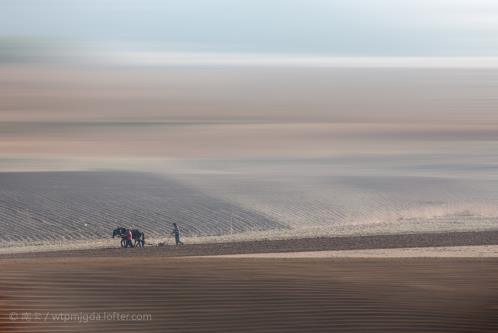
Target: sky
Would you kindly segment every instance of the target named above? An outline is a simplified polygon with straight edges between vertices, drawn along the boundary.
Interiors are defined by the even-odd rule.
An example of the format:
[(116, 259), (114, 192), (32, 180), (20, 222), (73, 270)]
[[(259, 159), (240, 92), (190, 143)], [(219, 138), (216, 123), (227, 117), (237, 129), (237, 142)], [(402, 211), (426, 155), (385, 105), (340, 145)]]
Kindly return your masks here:
[(0, 38), (34, 38), (71, 43), (90, 43), (111, 51), (261, 54), (301, 55), (351, 57), (493, 57), (498, 55), (498, 2), (491, 0), (214, 0), (43, 0), (1, 0), (0, 5)]

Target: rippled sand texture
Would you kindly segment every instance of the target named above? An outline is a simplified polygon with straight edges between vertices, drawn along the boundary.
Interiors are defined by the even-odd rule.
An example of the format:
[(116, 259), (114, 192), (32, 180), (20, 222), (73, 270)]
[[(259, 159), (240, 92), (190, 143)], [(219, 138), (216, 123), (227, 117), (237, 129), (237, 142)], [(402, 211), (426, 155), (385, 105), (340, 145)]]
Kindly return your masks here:
[[(335, 330), (341, 332), (496, 332), (498, 328), (498, 261), (494, 259), (483, 260), (449, 259), (213, 259), (151, 258), (136, 261), (129, 258), (50, 258), (3, 260), (0, 275), (1, 311), (0, 324), (3, 331), (46, 332), (126, 332), (130, 331), (167, 332), (328, 332)], [(83, 323), (53, 321), (11, 321), (6, 317), (11, 311), (68, 312), (116, 311), (123, 313), (150, 313), (153, 320), (145, 322), (125, 322), (107, 321)]]

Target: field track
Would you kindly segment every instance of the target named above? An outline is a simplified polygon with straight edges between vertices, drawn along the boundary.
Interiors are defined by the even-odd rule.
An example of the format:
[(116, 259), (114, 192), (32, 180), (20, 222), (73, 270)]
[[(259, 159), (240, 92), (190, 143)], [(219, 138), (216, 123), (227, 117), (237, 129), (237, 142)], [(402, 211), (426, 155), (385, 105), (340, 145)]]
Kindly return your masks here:
[(61, 256), (68, 257), (95, 257), (118, 256), (158, 256), (171, 257), (258, 253), (342, 250), (387, 249), (418, 247), (436, 247), (482, 245), (498, 245), (498, 231), (481, 231), (479, 232), (458, 232), (436, 233), (401, 234), (366, 236), (329, 237), (276, 240), (250, 241), (200, 244), (193, 244), (177, 247), (172, 245), (160, 246), (148, 246), (138, 249), (122, 249), (118, 247), (118, 240), (116, 240), (116, 248), (108, 248), (88, 250), (69, 250), (49, 252), (17, 253), (0, 255), (0, 258), (18, 258), (57, 257)]

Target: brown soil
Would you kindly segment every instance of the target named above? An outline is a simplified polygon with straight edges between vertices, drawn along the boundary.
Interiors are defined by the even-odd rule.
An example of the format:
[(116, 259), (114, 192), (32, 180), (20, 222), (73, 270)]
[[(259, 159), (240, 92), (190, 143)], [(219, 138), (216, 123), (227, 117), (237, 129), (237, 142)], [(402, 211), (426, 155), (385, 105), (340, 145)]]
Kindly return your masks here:
[[(138, 258), (120, 257), (43, 257), (26, 259), (0, 259), (0, 293), (9, 298), (9, 311), (49, 314), (48, 319), (12, 322), (1, 311), (0, 322), (1, 331), (11, 331), (15, 328), (35, 332), (311, 332), (498, 332), (498, 259), (255, 259), (142, 257)], [(80, 322), (76, 319), (64, 321), (50, 317), (55, 313), (105, 312), (150, 314), (153, 319), (145, 321), (126, 321), (108, 320)]]
[(116, 248), (82, 250), (69, 250), (50, 252), (46, 252), (7, 254), (1, 254), (0, 258), (71, 257), (86, 257), (159, 256), (171, 257), (234, 254), (285, 252), (333, 250), (378, 249), (387, 249), (417, 247), (434, 247), (480, 245), (498, 245), (498, 231), (480, 231), (476, 232), (455, 232), (433, 233), (400, 234), (364, 236), (325, 237), (296, 239), (228, 242), (224, 243), (190, 244), (183, 246), (168, 245), (164, 246), (147, 246), (143, 248), (125, 249), (119, 248), (119, 240), (116, 240)]

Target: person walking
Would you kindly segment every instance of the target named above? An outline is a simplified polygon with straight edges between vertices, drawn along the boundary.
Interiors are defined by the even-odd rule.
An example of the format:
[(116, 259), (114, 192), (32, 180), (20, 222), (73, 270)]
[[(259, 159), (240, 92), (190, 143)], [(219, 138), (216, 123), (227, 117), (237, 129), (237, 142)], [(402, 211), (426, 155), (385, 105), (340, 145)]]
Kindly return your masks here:
[(180, 231), (176, 223), (173, 223), (173, 231), (170, 233), (175, 236), (175, 239), (176, 245), (184, 245), (182, 241), (180, 239)]

